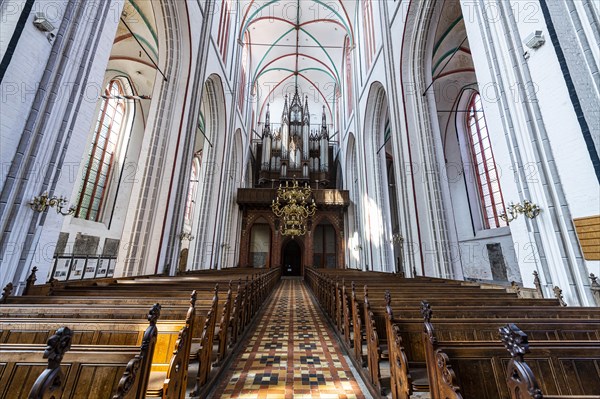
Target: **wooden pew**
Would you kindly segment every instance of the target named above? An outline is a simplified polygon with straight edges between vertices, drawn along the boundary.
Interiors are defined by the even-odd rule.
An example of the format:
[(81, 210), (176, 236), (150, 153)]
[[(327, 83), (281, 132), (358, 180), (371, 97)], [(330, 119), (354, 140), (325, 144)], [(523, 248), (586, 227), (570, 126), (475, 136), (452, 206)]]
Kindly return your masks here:
[[(355, 358), (368, 368), (370, 379), (379, 392), (385, 394), (381, 381), (381, 372), (379, 367), (380, 361), (387, 361), (389, 357), (387, 334), (385, 323), (385, 307), (384, 296), (381, 289), (377, 290), (378, 294), (375, 301), (370, 300), (369, 295), (373, 289), (365, 285), (361, 297), (353, 286), (351, 301), (351, 308), (353, 325), (358, 327), (353, 330)], [(419, 290), (423, 294), (406, 293), (406, 289), (395, 291), (402, 293), (401, 301), (404, 307), (411, 307), (416, 309), (420, 302), (418, 298), (422, 295), (427, 295), (436, 303), (445, 304), (475, 301), (479, 303), (484, 300), (486, 304), (498, 306), (509, 306), (513, 304), (527, 303), (540, 300), (523, 300), (516, 298), (505, 292), (495, 293), (500, 295), (486, 297), (484, 292), (463, 288), (462, 293), (457, 288), (453, 288), (434, 290)], [(546, 305), (558, 304), (553, 301), (544, 301)]]
[[(169, 281), (169, 292), (162, 291), (165, 296), (176, 296), (185, 287), (199, 289), (196, 277), (177, 277), (174, 282), (172, 278), (149, 277), (137, 279), (127, 279), (123, 281), (103, 282), (102, 286), (94, 287), (84, 286), (81, 282), (63, 284), (50, 290), (52, 295), (85, 296), (111, 295), (138, 297), (138, 291), (153, 293), (157, 283)], [(269, 271), (251, 274), (247, 271), (238, 274), (246, 277), (246, 285), (243, 290), (244, 298), (239, 301), (235, 314), (231, 313), (231, 309), (226, 309), (235, 319), (240, 321), (245, 326), (253, 316), (278, 279), (279, 271), (274, 269)], [(210, 281), (223, 281), (223, 274), (206, 273), (211, 277)], [(236, 342), (238, 334), (244, 329), (234, 325), (234, 336), (232, 342)], [(225, 355), (222, 347), (220, 352), (221, 358)], [(204, 279), (206, 274), (202, 273)], [(231, 304), (232, 300), (226, 303)]]
[[(83, 345), (140, 345), (143, 340), (144, 328), (148, 321), (129, 319), (111, 319), (105, 318), (95, 320), (66, 318), (58, 319), (22, 318), (12, 319), (0, 318), (0, 343), (41, 344), (61, 325), (69, 327), (73, 332), (71, 339), (72, 343)], [(174, 398), (184, 398), (187, 384), (187, 375), (192, 337), (190, 332), (194, 329), (196, 310), (196, 291), (191, 294), (190, 304), (186, 316), (183, 320), (163, 320), (157, 323), (158, 333), (153, 354), (150, 378), (147, 395), (151, 397)]]
[[(558, 398), (571, 399), (600, 398), (600, 346), (598, 342), (590, 341), (538, 341), (530, 347), (527, 336), (512, 323), (500, 329), (504, 346), (497, 341), (463, 342), (454, 342), (439, 341), (432, 324), (426, 320), (423, 334), (427, 355), (427, 365), (430, 382), (432, 399), (458, 399), (476, 397), (484, 399), (501, 398), (521, 399)], [(530, 353), (528, 363), (523, 362), (525, 353)]]
[(197, 292), (193, 291), (190, 298), (190, 305), (183, 325), (179, 331), (178, 336), (172, 351), (168, 364), (160, 364), (153, 361), (149, 384), (146, 392), (146, 396), (153, 397), (159, 397), (163, 399), (184, 399), (186, 393), (188, 377), (188, 369), (189, 365), (192, 341), (192, 333), (194, 329), (196, 321), (196, 308)]
[[(600, 399), (600, 374), (597, 363), (595, 368), (587, 369), (593, 373), (587, 376), (586, 380), (591, 382), (591, 385), (579, 386), (580, 392), (585, 394), (580, 395), (575, 391), (573, 382), (580, 379), (580, 375), (570, 375), (560, 389), (566, 388), (567, 395), (557, 394), (544, 394), (533, 371), (525, 361), (524, 355), (531, 353), (527, 335), (520, 330), (515, 324), (509, 324), (499, 330), (503, 344), (511, 356), (506, 368), (506, 381), (511, 399), (519, 399), (523, 397), (523, 393), (529, 394), (531, 399), (535, 399), (543, 397), (547, 399)], [(546, 351), (537, 346), (534, 352), (541, 352), (554, 358), (558, 358), (557, 350), (565, 357), (569, 356), (565, 345), (560, 345), (558, 349), (550, 349)], [(594, 356), (590, 353), (587, 353), (587, 349), (577, 348), (575, 355), (579, 358), (582, 353)], [(594, 346), (593, 350), (598, 354), (598, 346)], [(564, 363), (565, 358), (561, 358), (559, 362)], [(552, 381), (558, 386), (559, 381)], [(551, 392), (548, 388), (545, 393)], [(539, 358), (534, 360), (539, 363)]]
[[(48, 318), (14, 318), (10, 319), (0, 318), (0, 344), (44, 344), (57, 329), (63, 326), (69, 327), (73, 332), (72, 343), (79, 345), (140, 345), (142, 341), (147, 322), (145, 319), (119, 319), (99, 318), (94, 320), (75, 318), (52, 319)], [(183, 324), (181, 320), (159, 320), (158, 325), (160, 339), (165, 346), (159, 350), (166, 352), (172, 350), (172, 346), (166, 344), (175, 342), (172, 336), (176, 337)]]
[[(437, 337), (447, 342), (460, 340), (464, 342), (494, 342), (497, 338), (498, 328), (507, 323), (515, 322), (528, 331), (538, 344), (542, 344), (548, 341), (585, 341), (600, 344), (600, 320), (586, 319), (549, 319), (523, 318), (507, 309), (505, 317), (456, 319), (448, 318), (436, 318)], [(413, 377), (422, 379), (424, 366), (426, 361), (425, 346), (422, 335), (423, 327), (423, 319), (396, 317), (389, 305), (387, 323), (386, 323), (390, 361), (391, 387), (393, 398), (408, 399), (413, 392)]]
[[(390, 374), (390, 388), (394, 398), (407, 398), (412, 394), (413, 384), (426, 389), (428, 384), (425, 369), (425, 357), (421, 335), (422, 319), (418, 313), (420, 299), (432, 297), (437, 309), (441, 309), (446, 320), (444, 324), (476, 323), (475, 318), (481, 318), (476, 327), (484, 329), (476, 338), (495, 334), (499, 325), (513, 320), (526, 323), (526, 327), (533, 328), (532, 335), (544, 339), (575, 339), (596, 340), (599, 332), (600, 309), (558, 307), (557, 300), (521, 299), (509, 290), (481, 290), (471, 284), (464, 285), (460, 282), (428, 278), (404, 279), (391, 275), (357, 272), (309, 270), (307, 280), (322, 306), (334, 322), (347, 347), (352, 349), (357, 363), (366, 365), (366, 377), (379, 393), (383, 393), (380, 364), (389, 358), (389, 365), (385, 361), (384, 366)], [(386, 322), (386, 299), (382, 293), (392, 288), (397, 299), (394, 309), (399, 309), (403, 322), (408, 317), (412, 323), (399, 325)], [(369, 289), (359, 296), (353, 280), (348, 290), (346, 282), (348, 277), (361, 277), (360, 283), (369, 281)], [(491, 317), (497, 319), (486, 326), (485, 320)], [(409, 361), (418, 367), (408, 370)], [(477, 305), (467, 305), (471, 299)], [(330, 274), (336, 275), (336, 279), (329, 278)], [(565, 318), (569, 318), (568, 323), (560, 320)], [(552, 325), (547, 325), (549, 318)]]
[[(498, 350), (497, 331), (504, 321), (499, 319), (472, 319), (461, 321), (448, 319), (440, 320), (436, 319), (436, 330), (445, 332), (443, 346), (456, 355), (456, 347), (469, 349), (455, 356), (466, 357), (462, 364), (473, 360), (473, 356), (479, 360), (475, 362), (490, 361), (484, 357), (491, 352), (486, 352), (481, 348), (490, 347), (495, 347), (496, 352), (503, 356), (502, 361), (506, 362), (506, 352)], [(600, 327), (600, 322), (596, 320), (585, 320), (574, 323), (570, 320), (561, 321), (553, 318), (548, 325), (544, 321), (529, 319), (522, 319), (519, 323), (535, 332), (540, 339), (536, 343), (536, 348), (541, 348), (551, 344), (553, 348), (568, 347), (577, 342), (576, 350), (568, 356), (580, 356), (584, 354), (581, 348), (594, 347), (600, 348), (600, 342), (597, 338)], [(409, 366), (408, 358), (405, 351), (406, 341), (407, 320), (400, 320), (399, 324), (388, 323), (389, 332), (388, 340), (390, 348), (392, 383), (392, 397), (397, 398), (409, 398), (412, 393), (411, 385), (411, 377), (412, 371)], [(447, 360), (443, 355), (437, 356), (432, 348), (440, 342), (439, 335), (432, 335), (433, 327), (425, 322), (425, 329), (427, 333), (423, 334), (423, 323), (420, 327), (422, 347), (425, 352), (430, 385), (436, 387), (439, 395), (447, 394), (454, 389), (452, 384), (440, 384), (439, 375), (450, 376), (450, 369), (445, 369), (437, 364), (447, 364)], [(468, 397), (481, 390), (485, 392), (491, 391), (489, 387), (480, 385), (470, 389)], [(424, 306), (422, 311), (426, 319), (432, 317), (428, 306)], [(467, 376), (475, 374), (472, 363), (464, 372)], [(574, 340), (574, 334), (584, 337), (586, 341)], [(479, 378), (480, 381), (494, 380), (491, 376), (486, 374), (487, 378)], [(475, 352), (470, 352), (473, 348), (477, 348), (479, 354), (475, 356)], [(410, 326), (415, 327), (416, 323), (411, 319)], [(509, 397), (489, 395), (488, 398), (503, 397)], [(408, 339), (414, 339), (414, 334), (409, 334)], [(390, 311), (390, 320), (394, 317)], [(491, 334), (491, 330), (496, 330), (495, 334)], [(469, 388), (473, 385), (469, 379)], [(560, 339), (564, 343), (557, 343)], [(505, 392), (505, 389), (497, 392)]]
[[(131, 324), (138, 316), (136, 312), (150, 301), (158, 299), (169, 306), (162, 309), (171, 319), (178, 319), (180, 324), (191, 314), (183, 305), (185, 300), (181, 293), (191, 287), (202, 287), (194, 314), (195, 323), (190, 323), (185, 330), (175, 331), (177, 339), (172, 338), (171, 349), (157, 351), (163, 355), (162, 361), (155, 364), (147, 395), (158, 397), (179, 397), (185, 393), (188, 364), (190, 357), (200, 362), (194, 393), (200, 392), (209, 380), (212, 371), (225, 360), (229, 347), (237, 342), (264, 300), (278, 281), (279, 273), (276, 269), (257, 273), (253, 271), (225, 275), (221, 273), (207, 273), (206, 281), (197, 281), (206, 277), (201, 273), (174, 279), (158, 277), (118, 279), (105, 279), (95, 282), (71, 282), (50, 284), (42, 289), (30, 289), (32, 295), (9, 298), (9, 294), (3, 296), (4, 305), (0, 306), (0, 318), (31, 318), (30, 322), (38, 323), (38, 331), (47, 320), (32, 320), (36, 316), (59, 317), (63, 323), (75, 315), (83, 320), (72, 321), (81, 326), (92, 321), (96, 322), (99, 318), (112, 319), (115, 325), (120, 325), (123, 333), (128, 329), (136, 332), (123, 339), (132, 342), (132, 335), (139, 339), (138, 328)], [(206, 287), (224, 281), (230, 285), (225, 301), (219, 301), (217, 293), (213, 294)], [(230, 283), (232, 276), (237, 276), (239, 280), (235, 296)], [(194, 349), (186, 349), (189, 341), (197, 342)], [(6, 341), (8, 336), (0, 332), (0, 342)], [(161, 325), (166, 326), (171, 321), (162, 321)], [(173, 373), (174, 370), (184, 370), (185, 373)], [(82, 334), (77, 333), (76, 339), (81, 340)], [(97, 323), (97, 331), (103, 323)], [(183, 353), (187, 353), (187, 359), (183, 359)], [(44, 292), (48, 296), (40, 296)]]
[[(130, 296), (125, 297), (117, 296), (106, 297), (102, 296), (72, 296), (58, 297), (54, 296), (40, 297), (14, 297), (9, 299), (6, 305), (0, 305), (0, 317), (19, 317), (27, 315), (31, 317), (48, 317), (57, 318), (68, 317), (95, 318), (100, 315), (105, 318), (135, 318), (139, 316), (139, 308), (158, 298), (163, 305), (163, 315), (169, 319), (184, 319), (187, 312), (186, 298), (179, 293), (179, 298), (168, 296), (158, 288), (154, 291), (154, 296), (149, 297), (142, 295), (136, 297)], [(199, 338), (202, 325), (211, 305), (214, 294), (211, 289), (197, 294), (196, 318), (200, 321), (200, 326), (194, 329), (192, 334), (194, 338)], [(231, 291), (228, 291), (225, 301), (220, 303), (218, 314), (223, 316), (221, 324), (231, 323), (226, 318), (231, 317), (232, 307)], [(223, 328), (217, 337), (226, 343), (228, 339), (227, 333), (229, 329)], [(224, 357), (226, 348), (220, 348), (220, 358)], [(58, 304), (62, 306), (54, 306)]]
[[(443, 309), (438, 312), (436, 307), (436, 322), (438, 333), (438, 338), (445, 340), (482, 341), (493, 341), (497, 339), (498, 328), (507, 323), (517, 323), (525, 329), (534, 341), (542, 341), (563, 340), (600, 342), (600, 319), (572, 317), (578, 314), (594, 313), (594, 309), (584, 308), (563, 308), (559, 307), (551, 311), (553, 318), (545, 317), (528, 317), (517, 310), (509, 308), (489, 308), (490, 312), (474, 312), (469, 308), (457, 306), (448, 314), (448, 308)], [(395, 331), (392, 336), (388, 336), (388, 344), (391, 354), (396, 350), (400, 340), (403, 354), (396, 354), (390, 355), (401, 358), (406, 357), (414, 363), (425, 364), (425, 353), (421, 335), (423, 327), (422, 325), (423, 307), (420, 315), (405, 311), (399, 313), (400, 317), (392, 311), (390, 294), (388, 292), (386, 309), (387, 314), (386, 327), (388, 335), (394, 325)], [(462, 311), (462, 317), (456, 319), (456, 311)], [(400, 362), (392, 362), (392, 367)], [(565, 317), (559, 317), (565, 312)]]
[[(341, 270), (331, 271), (325, 273), (334, 273), (338, 276), (350, 277), (359, 276), (361, 287), (367, 281), (371, 291), (375, 294), (374, 298), (377, 303), (371, 304), (380, 310), (384, 305), (379, 298), (383, 297), (384, 291), (392, 286), (398, 286), (398, 289), (403, 288), (402, 296), (407, 302), (412, 297), (414, 306), (419, 306), (421, 295), (434, 291), (449, 290), (457, 289), (460, 294), (455, 299), (459, 299), (462, 294), (464, 299), (491, 298), (496, 297), (499, 305), (514, 305), (527, 306), (531, 305), (542, 306), (558, 306), (558, 300), (528, 300), (518, 299), (515, 293), (502, 290), (481, 290), (471, 284), (463, 285), (459, 282), (438, 279), (420, 278), (415, 281), (384, 273), (370, 273), (350, 271), (347, 276)], [(353, 340), (355, 334), (358, 339), (360, 333), (352, 327), (359, 320), (355, 320), (356, 314), (352, 314), (351, 310), (359, 309), (358, 317), (361, 317), (363, 306), (363, 298), (354, 290), (350, 290), (346, 283), (353, 280), (346, 279), (342, 280), (341, 287), (339, 282), (327, 277), (324, 272), (317, 272), (312, 269), (307, 269), (307, 280), (325, 310), (329, 314), (348, 345), (354, 348), (356, 358), (360, 358), (362, 347), (354, 345)]]
[[(169, 296), (159, 289), (155, 289), (152, 297), (130, 295), (126, 297), (118, 296), (103, 297), (98, 294), (94, 296), (76, 296), (20, 297), (10, 298), (7, 305), (0, 306), (0, 317), (6, 318), (29, 315), (31, 317), (41, 316), (54, 318), (67, 317), (96, 318), (100, 315), (104, 318), (135, 318), (139, 313), (140, 307), (153, 300), (158, 299), (163, 303), (163, 315), (169, 319), (184, 319), (188, 308), (184, 306), (185, 300), (183, 296), (176, 298)], [(232, 323), (232, 293), (230, 288), (223, 302), (218, 303), (219, 308), (216, 314), (220, 319), (215, 337), (215, 342), (219, 342), (218, 355), (219, 362), (225, 357)], [(199, 341), (204, 321), (212, 304), (214, 293), (210, 292), (203, 292), (198, 295), (196, 317), (199, 322), (199, 326), (192, 329), (192, 338)], [(192, 359), (198, 359), (195, 351), (192, 355)], [(61, 306), (47, 306), (50, 304), (61, 304)], [(243, 329), (236, 326), (236, 332)], [(235, 301), (242, 300), (235, 297)], [(65, 301), (69, 305), (62, 305)]]
[[(149, 397), (180, 397), (185, 394), (185, 388), (187, 384), (187, 373), (191, 350), (191, 343), (195, 329), (197, 293), (193, 291), (191, 305), (183, 316), (179, 313), (179, 320), (162, 321), (160, 325), (159, 341), (153, 359), (152, 375), (148, 393)], [(133, 320), (127, 319), (111, 319), (109, 315), (117, 314), (123, 318), (123, 309), (103, 308), (108, 314), (103, 314), (100, 308), (91, 306), (87, 309), (95, 320), (63, 318), (56, 322), (40, 319), (26, 318), (22, 321), (37, 329), (38, 340), (43, 338), (43, 333), (47, 336), (57, 323), (68, 324), (78, 332), (75, 338), (78, 342), (84, 342), (88, 344), (134, 344), (140, 340), (138, 324), (132, 324)], [(214, 325), (217, 315), (217, 307), (216, 287), (210, 303), (206, 309), (206, 316), (202, 318), (203, 323), (213, 327), (213, 331), (208, 330), (198, 333), (199, 345), (196, 349), (194, 358), (200, 359), (200, 371), (206, 375), (211, 369), (210, 362), (214, 336)], [(0, 335), (0, 340), (4, 341), (10, 339), (14, 341), (23, 342), (27, 341), (27, 331), (18, 336), (15, 331), (11, 331), (9, 327), (15, 325), (15, 320), (0, 319), (0, 329), (7, 331)], [(226, 341), (226, 329), (221, 336)], [(67, 316), (71, 312), (67, 310), (62, 316)], [(135, 311), (139, 307), (133, 307), (128, 310)], [(38, 308), (37, 313), (44, 310)], [(145, 303), (148, 299), (139, 301)], [(10, 333), (13, 338), (7, 338)], [(51, 317), (57, 316), (53, 313)], [(187, 359), (182, 358), (187, 355)]]
[(205, 320), (200, 338), (199, 347), (197, 350), (197, 356), (200, 363), (193, 395), (194, 396), (204, 384), (208, 381), (211, 370), (212, 363), (211, 361), (213, 346), (213, 338), (215, 331), (217, 317), (216, 310), (216, 306), (218, 302), (218, 291), (215, 289), (214, 305), (209, 312)]
[[(141, 398), (145, 395), (157, 334), (156, 324), (160, 314), (160, 305), (156, 304), (151, 310), (148, 316), (149, 323), (140, 346), (119, 345), (115, 346), (101, 345), (71, 345), (73, 333), (68, 327), (62, 327), (48, 339), (47, 345), (7, 344), (0, 344), (0, 352), (2, 356), (0, 363), (0, 397), (15, 398), (84, 397), (94, 399), (112, 398), (117, 399)], [(42, 359), (49, 359), (45, 363)]]

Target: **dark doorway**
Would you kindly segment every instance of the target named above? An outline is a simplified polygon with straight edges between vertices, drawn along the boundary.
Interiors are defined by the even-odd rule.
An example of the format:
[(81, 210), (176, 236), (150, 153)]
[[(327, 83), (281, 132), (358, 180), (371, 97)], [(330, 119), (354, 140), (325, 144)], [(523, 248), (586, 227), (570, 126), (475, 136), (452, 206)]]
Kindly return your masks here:
[(283, 250), (282, 263), (282, 276), (302, 276), (301, 264), (302, 266), (302, 251), (300, 245), (295, 241), (291, 241), (286, 244)]

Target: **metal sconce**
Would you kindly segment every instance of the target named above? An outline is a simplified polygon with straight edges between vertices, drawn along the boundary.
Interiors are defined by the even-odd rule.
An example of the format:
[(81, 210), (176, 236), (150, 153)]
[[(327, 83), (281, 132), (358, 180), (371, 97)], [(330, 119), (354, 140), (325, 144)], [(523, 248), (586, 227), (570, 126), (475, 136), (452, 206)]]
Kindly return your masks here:
[(393, 244), (402, 244), (404, 241), (404, 237), (399, 233), (395, 233), (392, 235), (391, 242)]
[(50, 197), (48, 193), (44, 192), (41, 196), (35, 196), (31, 202), (29, 202), (29, 206), (35, 211), (41, 213), (46, 211), (50, 208), (56, 208), (56, 212), (61, 215), (66, 216), (74, 214), (76, 210), (73, 206), (69, 207), (66, 211), (62, 210), (67, 207), (67, 201), (66, 197), (58, 197), (54, 196)]
[(517, 218), (519, 214), (524, 214), (527, 218), (532, 219), (536, 217), (540, 214), (541, 210), (538, 205), (533, 203), (528, 200), (524, 200), (523, 204), (519, 203), (515, 204), (510, 202), (506, 212), (498, 216), (505, 221), (510, 223)]
[(195, 238), (191, 233), (187, 232), (182, 232), (179, 236), (180, 240), (183, 241), (185, 240), (190, 241), (194, 240)]

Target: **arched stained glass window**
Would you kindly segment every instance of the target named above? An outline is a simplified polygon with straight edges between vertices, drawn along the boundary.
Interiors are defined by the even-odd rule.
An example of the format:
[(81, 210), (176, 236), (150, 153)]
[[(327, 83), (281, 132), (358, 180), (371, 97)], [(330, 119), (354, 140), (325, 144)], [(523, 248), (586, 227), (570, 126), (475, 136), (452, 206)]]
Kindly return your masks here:
[(123, 129), (126, 110), (123, 84), (118, 80), (111, 80), (108, 85), (102, 100), (100, 111), (94, 131), (93, 139), (88, 152), (88, 158), (82, 178), (82, 183), (76, 210), (75, 217), (99, 222), (101, 216), (114, 166), (116, 162), (115, 157), (120, 140), (120, 136)]
[(498, 216), (505, 213), (504, 202), (499, 179), (499, 173), (495, 161), (484, 115), (481, 98), (479, 93), (475, 93), (471, 99), (468, 107), (467, 118), (467, 130), (469, 138), (474, 172), (479, 193), (480, 203), (481, 203), (484, 228), (488, 229), (502, 227), (508, 224)]

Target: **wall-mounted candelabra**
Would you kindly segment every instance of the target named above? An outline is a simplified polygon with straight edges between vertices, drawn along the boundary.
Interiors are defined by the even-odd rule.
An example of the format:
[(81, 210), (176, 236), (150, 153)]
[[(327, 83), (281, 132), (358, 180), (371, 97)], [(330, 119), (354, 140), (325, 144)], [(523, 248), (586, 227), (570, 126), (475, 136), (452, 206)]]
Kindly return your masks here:
[(56, 208), (56, 212), (64, 216), (71, 215), (75, 213), (76, 209), (72, 206), (67, 208), (68, 201), (66, 197), (60, 197), (54, 196), (50, 197), (48, 193), (44, 192), (42, 195), (33, 197), (32, 201), (28, 205), (35, 211), (41, 213), (46, 211), (50, 208)]
[(522, 214), (528, 218), (532, 219), (536, 217), (540, 214), (541, 210), (538, 205), (533, 203), (528, 200), (524, 200), (523, 204), (519, 203), (515, 204), (511, 202), (507, 208), (506, 212), (498, 216), (506, 222), (511, 222), (517, 218), (519, 214)]
[(404, 241), (404, 237), (399, 233), (395, 233), (392, 235), (391, 242), (393, 244), (402, 244)]
[(195, 239), (195, 238), (191, 233), (187, 232), (182, 232), (179, 236), (180, 240), (182, 241), (186, 240), (187, 241), (191, 241)]

